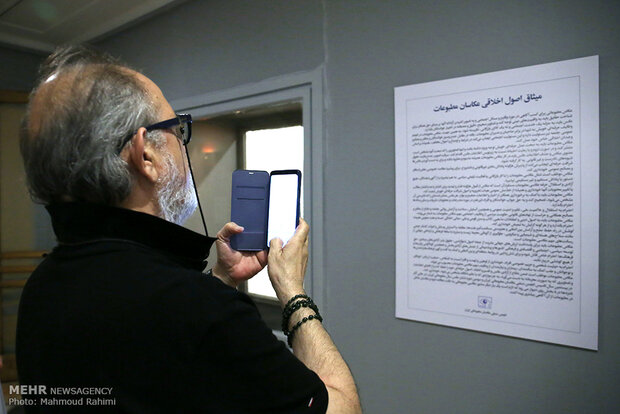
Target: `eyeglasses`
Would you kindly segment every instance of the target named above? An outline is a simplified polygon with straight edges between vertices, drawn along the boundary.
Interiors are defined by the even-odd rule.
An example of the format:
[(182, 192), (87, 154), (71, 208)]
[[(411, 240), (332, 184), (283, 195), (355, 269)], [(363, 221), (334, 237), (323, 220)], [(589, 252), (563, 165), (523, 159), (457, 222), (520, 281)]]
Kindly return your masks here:
[[(147, 131), (163, 129), (170, 129), (174, 135), (181, 140), (184, 146), (190, 142), (192, 129), (191, 130), (192, 118), (190, 114), (176, 114), (176, 117), (150, 125), (145, 127)], [(119, 148), (119, 153), (124, 147), (133, 137), (137, 131), (135, 131), (126, 137), (121, 144)]]

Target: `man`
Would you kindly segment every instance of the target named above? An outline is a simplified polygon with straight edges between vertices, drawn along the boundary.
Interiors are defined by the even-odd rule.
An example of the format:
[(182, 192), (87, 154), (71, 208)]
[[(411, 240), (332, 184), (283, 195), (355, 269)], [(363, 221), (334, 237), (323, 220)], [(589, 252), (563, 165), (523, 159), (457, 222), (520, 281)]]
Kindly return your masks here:
[[(55, 412), (103, 410), (132, 413), (250, 413), (361, 412), (359, 400), (351, 373), (320, 322), (318, 309), (302, 290), (308, 251), (308, 226), (302, 219), (295, 235), (283, 249), (281, 240), (273, 240), (270, 251), (249, 254), (231, 250), (229, 237), (244, 230), (232, 222), (225, 225), (214, 240), (178, 226), (195, 209), (196, 201), (183, 148), (190, 138), (186, 117), (178, 117), (157, 86), (143, 75), (109, 58), (83, 48), (70, 47), (57, 50), (43, 65), (40, 81), (32, 93), (21, 137), (21, 147), (32, 199), (47, 205), (59, 244), (32, 275), (23, 291), (18, 317), (17, 360), (21, 385), (46, 386), (25, 396), (27, 412)], [(260, 271), (268, 262), (271, 281), (282, 305), (294, 356), (269, 332), (251, 300), (234, 288)], [(211, 243), (216, 242), (218, 257), (211, 275), (202, 273)]]

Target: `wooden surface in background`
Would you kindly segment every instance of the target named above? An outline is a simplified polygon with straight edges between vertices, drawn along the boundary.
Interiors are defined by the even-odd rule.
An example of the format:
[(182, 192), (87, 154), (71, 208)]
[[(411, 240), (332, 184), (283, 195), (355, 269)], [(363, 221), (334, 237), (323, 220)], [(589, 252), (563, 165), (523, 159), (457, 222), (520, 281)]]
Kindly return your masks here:
[(28, 102), (29, 92), (18, 91), (0, 90), (0, 103), (9, 103), (24, 104)]

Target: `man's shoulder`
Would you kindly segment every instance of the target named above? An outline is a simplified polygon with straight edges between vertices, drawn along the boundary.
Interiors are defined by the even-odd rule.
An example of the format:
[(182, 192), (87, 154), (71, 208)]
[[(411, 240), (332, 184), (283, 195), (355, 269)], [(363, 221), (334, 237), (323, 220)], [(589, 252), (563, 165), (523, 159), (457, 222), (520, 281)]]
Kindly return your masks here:
[[(184, 263), (183, 258), (178, 258), (147, 246), (115, 240), (107, 240), (89, 245), (79, 246), (61, 246), (53, 251), (32, 275), (25, 289), (27, 295), (31, 292), (56, 292), (65, 296), (67, 288), (76, 293), (76, 300), (81, 299), (85, 293), (96, 300), (102, 295), (114, 295), (113, 299), (133, 303), (153, 303), (159, 301), (174, 308), (196, 310), (196, 307), (216, 309), (230, 302), (238, 300), (244, 301), (244, 295), (215, 278), (190, 265)], [(109, 292), (109, 286), (114, 286), (113, 292)]]

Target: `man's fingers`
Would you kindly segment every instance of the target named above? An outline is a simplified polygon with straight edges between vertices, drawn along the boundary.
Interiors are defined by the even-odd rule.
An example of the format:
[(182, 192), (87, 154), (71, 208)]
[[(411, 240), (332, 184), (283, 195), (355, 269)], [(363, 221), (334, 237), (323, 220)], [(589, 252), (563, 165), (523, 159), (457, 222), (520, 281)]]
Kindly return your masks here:
[(261, 251), (256, 254), (256, 258), (262, 267), (263, 267), (267, 264), (268, 260), (268, 254), (267, 250), (262, 250), (264, 251)]
[(281, 250), (282, 249), (283, 241), (279, 238), (275, 238), (270, 241), (270, 256), (272, 251), (275, 252), (277, 252)]
[(309, 226), (306, 221), (302, 218), (299, 219), (299, 224), (293, 237), (289, 241), (289, 243), (293, 242), (294, 244), (298, 243), (305, 244), (308, 238)]
[(231, 236), (235, 234), (237, 234), (243, 232), (244, 228), (240, 226), (233, 222), (227, 222), (217, 234), (217, 238), (224, 241), (228, 242)]

